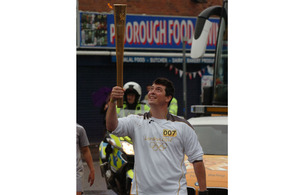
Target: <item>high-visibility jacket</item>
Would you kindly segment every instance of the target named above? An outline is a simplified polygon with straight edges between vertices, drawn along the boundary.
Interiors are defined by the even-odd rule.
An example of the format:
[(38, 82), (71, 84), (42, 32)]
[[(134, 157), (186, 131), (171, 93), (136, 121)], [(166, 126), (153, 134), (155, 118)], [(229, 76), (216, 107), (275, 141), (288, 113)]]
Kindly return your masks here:
[(170, 113), (174, 115), (177, 115), (178, 108), (177, 99), (173, 97), (173, 98), (168, 108), (169, 112)]
[(127, 106), (125, 102), (123, 104), (123, 108), (117, 108), (117, 112), (118, 118), (120, 118), (128, 116), (130, 114), (140, 114), (140, 113), (144, 114), (144, 113), (149, 111), (150, 109), (150, 107), (148, 105), (144, 104), (138, 103), (135, 109), (136, 110), (127, 109)]

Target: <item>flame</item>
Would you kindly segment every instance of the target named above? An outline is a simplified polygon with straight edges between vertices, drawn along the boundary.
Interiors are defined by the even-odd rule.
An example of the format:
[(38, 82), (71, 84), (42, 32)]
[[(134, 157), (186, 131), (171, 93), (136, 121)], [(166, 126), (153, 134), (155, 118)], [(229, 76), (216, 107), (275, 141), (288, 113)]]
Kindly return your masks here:
[(107, 4), (110, 9), (114, 9), (113, 8), (110, 4), (109, 2), (108, 4)]

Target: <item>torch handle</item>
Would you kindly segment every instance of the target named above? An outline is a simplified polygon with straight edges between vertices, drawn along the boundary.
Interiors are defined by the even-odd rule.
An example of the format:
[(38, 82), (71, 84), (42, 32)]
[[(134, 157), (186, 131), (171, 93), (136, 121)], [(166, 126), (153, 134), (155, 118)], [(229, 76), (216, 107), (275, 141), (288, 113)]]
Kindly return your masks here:
[[(120, 63), (117, 63), (117, 86), (123, 87), (123, 63), (121, 66)], [(118, 99), (117, 102), (117, 107), (119, 108), (123, 108), (123, 97), (122, 99)], [(123, 56), (122, 57), (123, 59)]]
[[(126, 4), (114, 4), (114, 12), (115, 30), (116, 50), (116, 61), (117, 81), (117, 86), (123, 87), (123, 66), (124, 46), (125, 29), (126, 21)], [(117, 102), (117, 107), (122, 109), (123, 105), (123, 99), (119, 99)]]

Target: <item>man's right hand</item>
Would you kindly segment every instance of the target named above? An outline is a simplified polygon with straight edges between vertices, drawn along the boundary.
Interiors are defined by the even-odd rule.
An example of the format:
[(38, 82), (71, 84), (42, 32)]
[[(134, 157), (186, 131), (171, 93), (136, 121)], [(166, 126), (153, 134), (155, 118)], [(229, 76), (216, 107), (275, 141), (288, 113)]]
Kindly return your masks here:
[(116, 109), (116, 102), (118, 99), (122, 99), (124, 95), (124, 90), (122, 87), (116, 86), (112, 88), (110, 100), (108, 108), (106, 114), (106, 129), (111, 132), (112, 131), (116, 129), (118, 124), (118, 121)]
[(113, 103), (117, 100), (120, 99), (122, 99), (124, 95), (124, 90), (123, 88), (119, 86), (115, 86), (115, 88), (114, 86), (111, 93), (111, 97), (110, 102)]

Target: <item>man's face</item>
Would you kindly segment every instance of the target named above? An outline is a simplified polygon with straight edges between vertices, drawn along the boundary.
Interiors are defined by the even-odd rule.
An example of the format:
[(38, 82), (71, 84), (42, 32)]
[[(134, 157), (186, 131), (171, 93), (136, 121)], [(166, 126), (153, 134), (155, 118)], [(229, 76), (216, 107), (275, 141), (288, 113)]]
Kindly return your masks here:
[(131, 93), (127, 94), (127, 103), (129, 104), (133, 104), (135, 101), (135, 94)]
[(166, 92), (165, 91), (166, 87), (162, 85), (158, 84), (153, 84), (150, 91), (148, 93), (148, 102), (150, 106), (157, 105), (161, 105), (168, 104), (168, 103), (170, 100), (171, 96), (166, 96)]

